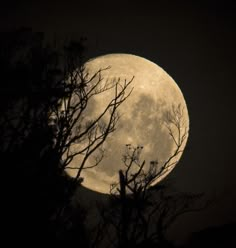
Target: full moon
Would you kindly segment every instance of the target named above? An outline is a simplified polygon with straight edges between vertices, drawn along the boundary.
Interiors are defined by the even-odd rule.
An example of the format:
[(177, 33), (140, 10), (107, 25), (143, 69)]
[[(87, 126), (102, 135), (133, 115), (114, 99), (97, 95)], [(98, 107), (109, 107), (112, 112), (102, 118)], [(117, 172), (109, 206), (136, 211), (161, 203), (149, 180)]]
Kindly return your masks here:
[[(115, 131), (109, 134), (103, 145), (104, 151), (104, 156), (101, 162), (95, 167), (82, 170), (81, 176), (83, 179), (82, 185), (97, 192), (110, 194), (110, 185), (119, 181), (119, 170), (125, 170), (126, 168), (122, 159), (128, 147), (143, 147), (140, 157), (140, 159), (145, 161), (144, 169), (148, 170), (152, 161), (157, 161), (155, 164), (159, 169), (166, 165), (166, 168), (153, 184), (156, 184), (170, 173), (178, 162), (185, 148), (188, 136), (189, 126), (189, 119), (187, 107), (184, 97), (180, 89), (173, 79), (161, 67), (146, 59), (135, 55), (127, 54), (110, 54), (94, 58), (85, 63), (85, 71), (91, 76), (101, 69), (109, 68), (101, 71), (101, 84), (119, 80), (121, 85), (132, 80), (127, 89), (127, 94), (132, 90), (131, 94), (120, 106), (118, 110), (119, 117)], [(92, 118), (101, 113), (114, 96), (114, 88), (99, 94), (95, 97), (86, 111), (88, 118)], [(80, 162), (80, 158), (75, 157), (69, 166), (76, 168)], [(76, 169), (67, 169), (68, 174), (73, 177), (76, 173)], [(93, 162), (91, 157), (87, 162), (88, 167)]]

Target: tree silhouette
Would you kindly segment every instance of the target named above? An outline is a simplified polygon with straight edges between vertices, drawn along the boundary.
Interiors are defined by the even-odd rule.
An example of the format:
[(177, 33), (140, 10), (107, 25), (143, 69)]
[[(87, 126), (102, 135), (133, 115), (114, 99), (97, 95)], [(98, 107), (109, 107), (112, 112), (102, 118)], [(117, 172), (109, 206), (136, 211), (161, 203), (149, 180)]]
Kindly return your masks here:
[[(202, 194), (197, 194), (178, 192), (171, 192), (170, 187), (166, 184), (161, 183), (155, 184), (170, 168), (178, 162), (178, 154), (182, 153), (183, 149), (183, 145), (187, 136), (187, 128), (183, 120), (183, 108), (180, 105), (172, 107), (171, 111), (166, 113), (165, 125), (169, 132), (169, 134), (175, 145), (173, 152), (160, 167), (157, 161), (150, 161), (149, 167), (145, 168), (145, 160), (141, 160), (143, 146), (134, 147), (130, 144), (126, 145), (122, 161), (127, 169), (119, 171), (119, 182), (111, 185), (111, 189), (110, 204), (106, 207), (100, 207), (101, 221), (99, 224), (98, 233), (95, 244), (98, 242), (98, 236), (102, 245), (107, 245), (107, 247), (172, 247), (166, 237), (166, 232), (174, 222), (178, 216), (187, 212), (198, 211), (206, 207), (208, 203), (200, 201)], [(102, 235), (101, 230), (103, 230), (105, 235), (101, 238)]]
[[(64, 83), (64, 89), (67, 94), (61, 100), (58, 107), (51, 109), (50, 115), (54, 123), (55, 135), (55, 149), (60, 152), (60, 157), (65, 157), (62, 162), (63, 168), (77, 169), (76, 179), (78, 179), (82, 170), (97, 166), (102, 159), (103, 155), (103, 151), (101, 148), (101, 156), (96, 158), (95, 164), (85, 167), (87, 159), (102, 146), (108, 135), (114, 131), (119, 116), (117, 111), (119, 107), (129, 96), (133, 90), (126, 92), (127, 88), (133, 80), (122, 82), (119, 80), (106, 81), (103, 85), (102, 72), (109, 69), (109, 67), (98, 70), (95, 74), (90, 75), (85, 70), (85, 66), (83, 64), (72, 71), (71, 70), (74, 66), (69, 67), (70, 70), (66, 73), (67, 77)], [(112, 89), (114, 90), (114, 97), (94, 119), (85, 120), (85, 116), (84, 113), (90, 101), (99, 94)], [(80, 165), (75, 168), (67, 167), (76, 156), (82, 156), (83, 158)], [(72, 148), (74, 144), (80, 144), (80, 146), (76, 146), (76, 152)], [(104, 117), (108, 115), (108, 118), (105, 122)]]
[[(2, 69), (1, 86), (1, 113), (0, 126), (2, 133), (0, 137), (0, 147), (1, 157), (5, 164), (5, 175), (11, 175), (6, 185), (8, 190), (5, 201), (8, 207), (9, 219), (8, 224), (11, 232), (18, 233), (21, 240), (27, 241), (26, 233), (36, 239), (49, 238), (63, 239), (68, 236), (68, 230), (77, 229), (81, 231), (84, 217), (77, 214), (84, 212), (79, 210), (75, 212), (70, 205), (70, 200), (75, 188), (80, 184), (80, 172), (86, 167), (88, 158), (97, 150), (101, 152), (92, 166), (97, 166), (103, 157), (102, 145), (110, 133), (114, 131), (119, 118), (118, 111), (119, 106), (125, 101), (132, 91), (127, 92), (127, 88), (131, 82), (113, 81), (102, 84), (101, 72), (110, 68), (102, 68), (92, 75), (85, 71), (83, 54), (85, 49), (84, 40), (74, 41), (64, 41), (60, 44), (47, 43), (42, 33), (33, 33), (30, 29), (24, 28), (13, 32), (6, 33), (4, 39), (1, 40), (0, 59)], [(100, 94), (110, 89), (114, 94), (112, 99), (96, 118), (85, 119), (85, 113), (86, 109), (95, 96)], [(76, 178), (70, 178), (64, 171), (76, 155), (84, 158), (79, 163)], [(73, 218), (73, 228), (61, 228), (68, 225)], [(79, 149), (73, 151), (74, 144), (80, 144)], [(92, 108), (98, 108), (94, 104)], [(104, 116), (109, 117), (104, 120)]]
[(4, 200), (7, 207), (8, 219), (6, 225), (15, 236), (19, 238), (19, 241), (26, 242), (28, 239), (27, 235), (35, 239), (42, 238), (46, 238), (48, 227), (50, 217), (59, 203), (62, 202), (66, 192), (65, 188), (69, 183), (67, 179), (61, 176), (59, 155), (53, 148), (53, 133), (51, 128), (48, 124), (48, 115), (49, 109), (56, 105), (58, 100), (64, 94), (63, 90), (57, 88), (58, 80), (62, 77), (62, 73), (59, 63), (59, 51), (54, 47), (48, 44), (44, 44), (44, 36), (40, 33), (34, 33), (30, 29), (24, 28), (12, 32), (6, 33), (1, 41), (0, 51), (0, 59), (2, 71), (1, 84), (1, 111), (0, 126), (1, 130), (0, 145), (1, 158), (4, 163), (4, 172), (8, 177), (5, 186), (6, 194)]

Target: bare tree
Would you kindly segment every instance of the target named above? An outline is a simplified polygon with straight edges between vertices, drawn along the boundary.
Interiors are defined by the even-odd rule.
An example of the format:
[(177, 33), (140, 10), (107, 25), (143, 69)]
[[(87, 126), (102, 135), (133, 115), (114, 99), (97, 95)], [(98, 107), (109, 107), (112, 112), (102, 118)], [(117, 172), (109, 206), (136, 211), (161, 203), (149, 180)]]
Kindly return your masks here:
[(167, 160), (158, 168), (158, 161), (150, 161), (148, 169), (145, 168), (145, 160), (141, 160), (142, 150), (145, 148), (141, 146), (134, 147), (130, 144), (126, 144), (125, 152), (122, 160), (126, 168), (124, 171), (119, 170), (119, 182), (111, 185), (111, 189), (110, 204), (108, 208), (100, 207), (100, 211), (102, 218), (98, 231), (103, 230), (105, 234), (104, 240), (101, 239), (101, 231), (96, 239), (106, 243), (108, 247), (123, 247), (127, 246), (136, 247), (142, 247), (154, 245), (162, 245), (167, 243), (165, 233), (178, 216), (187, 212), (194, 211), (199, 211), (206, 207), (206, 203), (199, 202), (203, 194), (175, 193), (171, 192), (166, 185), (160, 184), (154, 185), (164, 174), (178, 162), (178, 155), (183, 152), (183, 145), (187, 139), (188, 130), (183, 117), (183, 113), (184, 109), (179, 105), (172, 107), (171, 111), (166, 112), (165, 125), (175, 146), (173, 152)]
[[(0, 137), (0, 150), (2, 159), (6, 164), (6, 175), (11, 175), (7, 187), (12, 190), (10, 194), (15, 196), (11, 206), (15, 206), (17, 202), (21, 202), (22, 207), (12, 211), (17, 221), (11, 220), (18, 223), (22, 222), (21, 216), (25, 216), (24, 220), (27, 227), (25, 233), (36, 234), (31, 227), (38, 228), (42, 226), (45, 233), (49, 228), (53, 233), (59, 222), (63, 225), (70, 223), (73, 218), (68, 202), (78, 184), (80, 176), (82, 170), (97, 166), (102, 159), (104, 152), (102, 146), (108, 136), (115, 130), (119, 115), (118, 111), (120, 106), (132, 92), (130, 85), (132, 81), (123, 81), (119, 80), (105, 81), (102, 77), (103, 70), (109, 70), (109, 66), (101, 69), (91, 75), (87, 72), (84, 63), (84, 47), (81, 41), (75, 42), (71, 41), (65, 42), (58, 46), (45, 44), (42, 36), (25, 29), (16, 32), (3, 44), (1, 39), (0, 60), (2, 69), (1, 100), (1, 110), (0, 126), (2, 133)], [(95, 117), (91, 117), (87, 109), (90, 103), (99, 95), (110, 90), (112, 98), (100, 113)], [(65, 170), (76, 156), (81, 156), (75, 179), (71, 179), (66, 175)], [(89, 158), (95, 156), (94, 164), (87, 164)], [(55, 218), (64, 215), (60, 220), (55, 222)], [(51, 227), (45, 226), (52, 222)]]
[(114, 196), (118, 191), (120, 195), (121, 194), (126, 194), (126, 191), (134, 194), (137, 192), (141, 192), (145, 193), (147, 189), (155, 183), (161, 177), (166, 173), (178, 162), (179, 156), (183, 151), (183, 146), (186, 141), (188, 133), (188, 128), (185, 122), (183, 114), (184, 109), (181, 105), (175, 106), (173, 105), (170, 111), (167, 111), (165, 115), (164, 124), (168, 131), (173, 143), (174, 147), (172, 152), (170, 156), (159, 166), (158, 160), (153, 160), (149, 162), (149, 167), (145, 168), (146, 161), (141, 159), (141, 154), (144, 147), (142, 146), (132, 147), (132, 144), (127, 144), (122, 160), (126, 168), (125, 172), (120, 171), (120, 188), (121, 189), (117, 188), (117, 184), (111, 185), (111, 192)]
[[(119, 114), (118, 110), (121, 104), (129, 97), (132, 92), (132, 88), (129, 88), (133, 78), (129, 81), (122, 82), (120, 79), (108, 81), (105, 81), (102, 77), (102, 72), (105, 70), (109, 70), (109, 67), (99, 69), (98, 71), (91, 75), (86, 71), (86, 68), (83, 63), (82, 65), (67, 73), (68, 75), (63, 83), (64, 91), (66, 92), (66, 96), (59, 101), (57, 106), (50, 110), (49, 114), (52, 121), (51, 124), (54, 131), (54, 146), (53, 146), (61, 160), (60, 166), (62, 171), (68, 169), (76, 171), (73, 181), (74, 182), (68, 190), (70, 195), (72, 195), (77, 186), (84, 180), (80, 177), (82, 170), (89, 169), (99, 165), (103, 158), (105, 151), (103, 148), (103, 144), (109, 135), (115, 131), (117, 123), (119, 119)], [(113, 94), (112, 98), (104, 108), (96, 117), (90, 117), (86, 109), (96, 96), (105, 92), (109, 91)], [(62, 207), (60, 207), (56, 213), (55, 218), (59, 217), (64, 214), (65, 209), (69, 204), (70, 198), (66, 198), (68, 202), (64, 201)], [(71, 161), (77, 157), (79, 157), (78, 164), (74, 167), (70, 167)], [(94, 104), (93, 108), (97, 108)], [(90, 164), (87, 163), (89, 159)], [(93, 164), (90, 163), (94, 160)]]
[[(85, 66), (81, 65), (74, 70), (67, 73), (68, 75), (63, 84), (65, 88), (66, 96), (61, 99), (58, 103), (58, 106), (50, 111), (50, 115), (53, 122), (53, 127), (55, 131), (54, 143), (54, 147), (62, 159), (61, 164), (64, 169), (73, 169), (77, 171), (76, 174), (75, 179), (79, 179), (82, 170), (92, 168), (98, 165), (102, 160), (104, 153), (103, 144), (109, 134), (115, 131), (116, 125), (119, 118), (118, 108), (129, 96), (133, 89), (127, 90), (133, 80), (121, 82), (121, 79), (109, 81), (102, 80), (102, 72), (105, 70), (109, 70), (109, 67), (100, 69), (92, 75), (87, 72)], [(100, 113), (95, 117), (87, 118), (89, 113), (85, 114), (87, 106), (96, 96), (105, 92), (105, 91), (109, 91), (114, 94), (112, 98)], [(80, 163), (77, 167), (71, 167), (69, 166), (71, 162), (77, 155), (81, 158)], [(101, 152), (96, 156), (94, 164), (86, 165), (86, 163), (91, 156), (99, 150)]]
[[(17, 48), (10, 59), (9, 67), (13, 75), (21, 69), (23, 76), (22, 80), (24, 84), (27, 79), (29, 88), (18, 90), (15, 98), (12, 97), (15, 93), (14, 89), (9, 88), (9, 92), (4, 88), (5, 93), (11, 93), (11, 98), (8, 97), (7, 106), (0, 120), (0, 126), (4, 131), (1, 140), (0, 151), (9, 153), (18, 149), (30, 137), (31, 133), (36, 134), (45, 131), (44, 136), (48, 141), (37, 151), (41, 158), (48, 157), (53, 153), (58, 164), (56, 166), (62, 171), (68, 168), (77, 170), (76, 180), (79, 178), (82, 170), (97, 166), (103, 157), (104, 151), (102, 146), (108, 135), (115, 131), (116, 125), (119, 118), (118, 110), (121, 104), (128, 98), (132, 91), (130, 85), (133, 79), (129, 81), (124, 81), (117, 79), (107, 81), (101, 77), (104, 70), (109, 70), (109, 64), (106, 68), (102, 68), (90, 75), (84, 66), (84, 49), (83, 40), (77, 41), (70, 41), (63, 43), (64, 48), (49, 46), (43, 48), (41, 42), (38, 48), (28, 47), (27, 43)], [(96, 97), (107, 91), (111, 92), (111, 100), (97, 116), (91, 118), (87, 108)], [(70, 168), (69, 165), (76, 156), (81, 156), (80, 164), (75, 168)], [(96, 156), (94, 164), (87, 166), (86, 161), (99, 150), (100, 154)], [(9, 81), (13, 81), (9, 72), (6, 72)], [(37, 58), (43, 65), (37, 63)], [(98, 108), (94, 103), (93, 109)], [(34, 82), (38, 80), (38, 85)], [(40, 142), (35, 142), (34, 147), (35, 145)]]

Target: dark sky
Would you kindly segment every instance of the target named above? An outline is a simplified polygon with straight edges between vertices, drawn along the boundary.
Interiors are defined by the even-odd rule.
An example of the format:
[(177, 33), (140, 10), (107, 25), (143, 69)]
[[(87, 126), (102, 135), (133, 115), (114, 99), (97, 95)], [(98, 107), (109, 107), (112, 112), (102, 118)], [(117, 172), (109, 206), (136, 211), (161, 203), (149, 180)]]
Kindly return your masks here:
[(232, 1), (154, 1), (153, 5), (145, 1), (136, 1), (125, 3), (118, 1), (95, 1), (83, 1), (83, 5), (77, 1), (66, 1), (62, 5), (61, 1), (55, 1), (34, 3), (25, 0), (16, 2), (10, 1), (7, 5), (1, 6), (0, 29), (7, 29), (23, 26), (30, 26), (35, 31), (45, 31), (49, 35), (59, 34), (66, 35), (72, 35), (76, 37), (84, 36), (88, 37), (88, 57), (109, 53), (130, 53), (145, 57), (156, 63), (166, 70), (175, 80), (184, 94), (188, 107), (191, 125), (188, 145), (180, 163), (171, 174), (176, 188), (186, 191), (197, 192), (204, 192), (210, 197), (218, 196), (218, 200), (212, 208), (185, 221), (186, 225), (190, 225), (196, 229), (207, 225), (222, 224), (236, 219), (236, 182), (235, 143), (236, 139), (235, 130), (235, 64), (235, 46), (236, 42), (235, 23), (235, 7)]

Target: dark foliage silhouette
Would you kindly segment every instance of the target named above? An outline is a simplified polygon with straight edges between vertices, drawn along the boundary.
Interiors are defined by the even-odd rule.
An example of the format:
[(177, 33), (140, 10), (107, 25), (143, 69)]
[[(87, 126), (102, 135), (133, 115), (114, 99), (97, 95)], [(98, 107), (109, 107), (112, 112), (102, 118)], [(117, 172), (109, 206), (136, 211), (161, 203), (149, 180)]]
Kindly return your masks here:
[[(93, 75), (86, 74), (83, 64), (83, 55), (84, 51), (83, 38), (79, 41), (65, 41), (60, 44), (54, 44), (45, 41), (43, 34), (33, 32), (29, 29), (24, 28), (7, 33), (1, 41), (0, 61), (2, 70), (1, 85), (1, 113), (0, 125), (2, 133), (0, 139), (0, 145), (1, 157), (4, 162), (4, 173), (10, 177), (5, 186), (7, 190), (6, 199), (9, 216), (7, 224), (11, 232), (18, 234), (18, 238), (26, 242), (29, 236), (36, 239), (71, 240), (71, 234), (77, 230), (81, 234), (85, 211), (74, 211), (69, 203), (75, 188), (80, 185), (80, 172), (86, 165), (86, 161), (96, 150), (100, 149), (100, 156), (96, 158), (94, 166), (98, 165), (102, 158), (103, 154), (102, 144), (110, 133), (114, 131), (118, 117), (117, 110), (122, 103), (128, 97), (131, 92), (126, 93), (127, 86), (132, 82), (110, 82), (101, 87), (101, 71), (109, 68), (102, 69)], [(89, 101), (96, 95), (110, 89), (114, 89), (114, 97), (101, 114), (95, 119), (83, 122), (83, 115)], [(84, 155), (81, 163), (77, 169), (77, 174), (76, 178), (71, 178), (65, 173), (65, 169), (74, 158), (74, 156)], [(75, 152), (71, 150), (72, 144), (84, 142), (85, 146)], [(107, 123), (101, 120), (105, 114), (109, 116)], [(80, 239), (76, 237), (78, 244)]]

